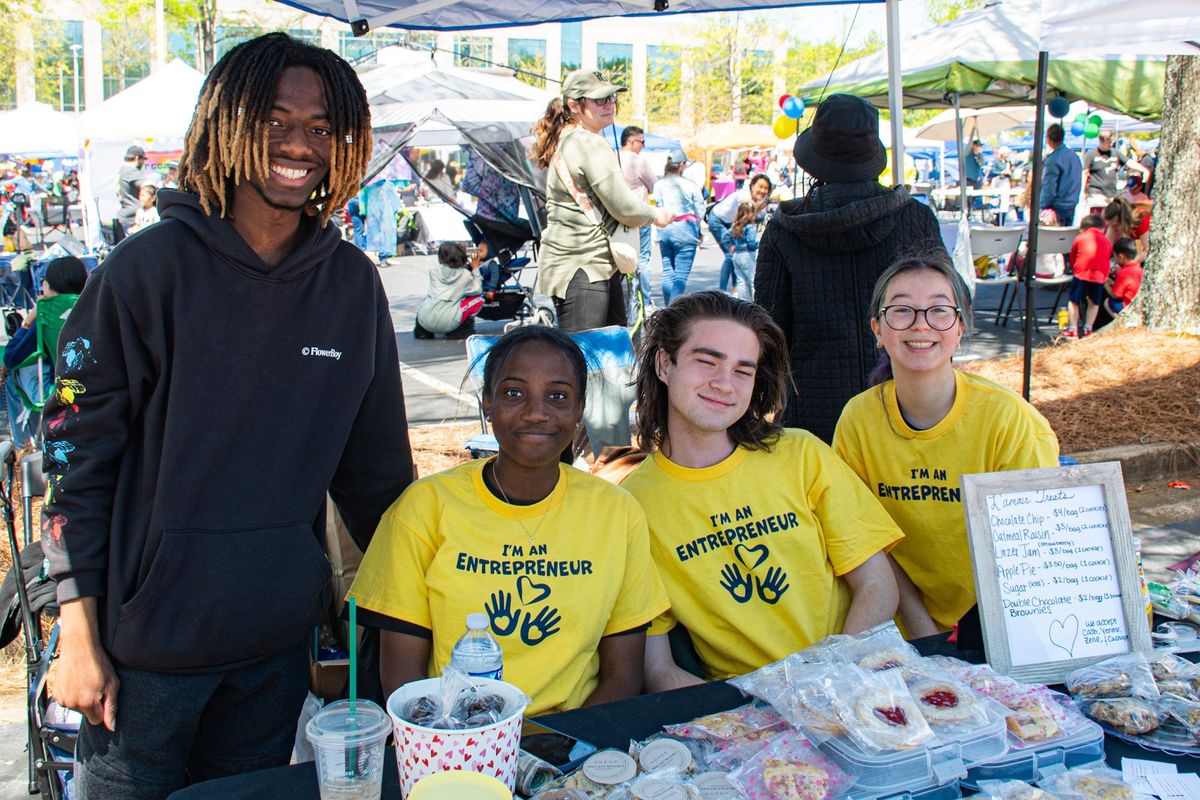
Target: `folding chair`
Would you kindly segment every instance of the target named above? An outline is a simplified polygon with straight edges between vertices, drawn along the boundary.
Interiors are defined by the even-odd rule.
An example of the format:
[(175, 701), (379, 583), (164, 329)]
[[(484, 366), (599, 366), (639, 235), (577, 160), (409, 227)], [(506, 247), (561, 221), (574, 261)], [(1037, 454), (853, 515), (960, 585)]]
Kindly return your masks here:
[[(33, 454), (22, 460), (21, 466), (25, 548), (18, 547), (14, 523), (12, 492), (14, 472), (14, 452), (10, 441), (0, 443), (0, 470), (4, 471), (0, 502), (14, 565), (22, 565), (21, 579), (15, 581), (25, 643), (27, 676), (28, 793), (40, 793), (55, 800), (69, 795), (68, 786), (73, 776), (74, 752), (80, 718), (78, 712), (69, 712), (51, 703), (45, 691), (50, 666), (57, 649), (59, 629), (56, 621), (46, 642), (42, 641), (41, 616), (58, 617), (58, 605), (53, 599), (53, 584), (45, 573), (40, 546), (32, 545), (32, 499), (45, 495), (46, 485), (41, 454)], [(39, 589), (40, 599), (30, 597), (32, 588)], [(26, 577), (36, 566), (38, 572), (31, 578)], [(49, 589), (49, 600), (44, 592)]]
[[(1070, 251), (1071, 245), (1079, 232), (1079, 227), (1039, 226), (1038, 247), (1037, 255), (1061, 254), (1065, 257)], [(1072, 277), (1069, 263), (1066, 271), (1062, 276), (1042, 278), (1034, 277), (1034, 285), (1049, 288), (1057, 288), (1055, 299), (1050, 308), (1046, 324), (1053, 324), (1059, 301), (1069, 286)], [(1003, 318), (1005, 326), (1010, 316), (1014, 302), (1020, 303), (1022, 308), (1024, 303), (1023, 294), (1018, 287), (1010, 297)], [(1035, 328), (1037, 311), (1036, 306), (1031, 312), (1035, 319)]]
[[(1014, 254), (1026, 229), (1018, 227), (972, 227), (970, 231), (971, 252), (973, 256), (1002, 256)], [(1002, 313), (1011, 287), (1016, 291), (1015, 286), (1019, 277), (1008, 268), (1012, 262), (1006, 265), (1006, 272), (998, 277), (989, 279), (981, 278), (976, 280), (976, 286), (1003, 286), (1001, 298), (995, 310), (995, 324), (999, 326)], [(992, 310), (979, 308), (980, 312)]]
[[(637, 393), (633, 384), (637, 367), (636, 358), (628, 330), (620, 325), (567, 333), (580, 347), (588, 364), (586, 404), (583, 418), (593, 456), (598, 456), (605, 446), (631, 444), (630, 410)], [(477, 458), (496, 454), (499, 448), (495, 438), (491, 433), (482, 407), (483, 376), (487, 353), (500, 337), (475, 335), (466, 340), (469, 373), (479, 404), (480, 434), (471, 438), (464, 446)]]
[[(56, 229), (64, 233), (71, 233), (71, 223), (68, 211), (69, 204), (66, 197), (47, 195), (41, 198), (41, 218), (42, 224), (45, 228)], [(42, 235), (44, 239), (44, 230)]]
[(58, 339), (67, 317), (78, 299), (78, 294), (59, 294), (40, 297), (37, 301), (37, 315), (35, 326), (37, 341), (35, 349), (26, 359), (16, 366), (14, 370), (35, 366), (38, 371), (38, 382), (36, 396), (31, 396), (14, 380), (10, 385), (14, 388), (24, 407), (31, 414), (42, 414), (47, 397), (52, 386), (45, 384), (42, 373), (44, 364), (55, 365), (58, 353)]

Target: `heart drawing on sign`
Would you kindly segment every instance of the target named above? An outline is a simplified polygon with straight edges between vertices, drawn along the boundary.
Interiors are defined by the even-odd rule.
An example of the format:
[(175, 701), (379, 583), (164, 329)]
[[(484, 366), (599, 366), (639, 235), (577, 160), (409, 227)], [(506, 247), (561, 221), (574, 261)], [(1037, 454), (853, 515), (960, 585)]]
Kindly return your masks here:
[[(741, 544), (737, 544), (734, 549), (735, 556), (748, 570), (752, 570), (767, 559), (769, 551), (766, 545), (762, 544), (751, 547)], [(753, 559), (753, 563), (749, 562)]]
[(1074, 649), (1078, 636), (1080, 623), (1077, 615), (1071, 614), (1061, 620), (1053, 620), (1050, 624), (1048, 634), (1049, 641), (1054, 646), (1064, 651), (1068, 657), (1074, 657)]
[(551, 593), (549, 585), (542, 583), (535, 583), (529, 576), (521, 575), (517, 581), (517, 592), (522, 605), (530, 605), (541, 601), (548, 597)]

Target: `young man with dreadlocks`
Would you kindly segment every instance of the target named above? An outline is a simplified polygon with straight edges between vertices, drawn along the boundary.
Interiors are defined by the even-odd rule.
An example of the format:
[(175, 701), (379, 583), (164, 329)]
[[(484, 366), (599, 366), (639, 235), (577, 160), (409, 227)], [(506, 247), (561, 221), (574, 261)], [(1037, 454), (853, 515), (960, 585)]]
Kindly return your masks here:
[(668, 592), (672, 609), (652, 624), (646, 644), (645, 681), (650, 692), (701, 682), (674, 662), (666, 633), (679, 622), (691, 634), (705, 678), (720, 679), (746, 673), (801, 649), (830, 633), (856, 633), (893, 617), (899, 592), (885, 553), (904, 536), (868, 489), (828, 446), (806, 430), (782, 428), (778, 422), (788, 377), (787, 344), (783, 332), (763, 308), (714, 290), (683, 295), (649, 319), (641, 344), (637, 382), (640, 448), (651, 454), (623, 484), (641, 503), (650, 529), (651, 553)]
[(287, 763), (308, 684), (308, 640), (331, 597), (330, 570), (322, 549), (327, 490), (364, 550), (381, 515), (413, 479), (395, 337), (386, 296), (373, 265), (326, 222), (358, 189), (371, 149), (368, 100), (351, 67), (334, 54), (274, 33), (243, 43), (223, 57), (206, 79), (186, 140), (177, 190), (158, 194), (162, 222), (126, 239), (95, 273), (61, 335), (64, 350), (53, 399), (46, 410), (46, 453), (51, 490), (44, 512), (44, 537), (62, 608), (62, 655), (53, 694), (60, 703), (86, 715), (77, 745), (76, 796), (85, 800), (162, 798), (187, 783)]

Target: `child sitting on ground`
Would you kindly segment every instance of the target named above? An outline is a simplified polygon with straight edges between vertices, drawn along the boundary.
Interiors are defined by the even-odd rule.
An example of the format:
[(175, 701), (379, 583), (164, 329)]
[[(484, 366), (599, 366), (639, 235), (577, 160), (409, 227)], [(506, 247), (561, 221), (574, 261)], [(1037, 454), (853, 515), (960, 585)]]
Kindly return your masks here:
[[(1073, 275), (1068, 292), (1068, 328), (1061, 334), (1066, 340), (1091, 335), (1097, 315), (1105, 297), (1104, 284), (1108, 278), (1113, 246), (1105, 236), (1103, 220), (1097, 215), (1089, 215), (1080, 223), (1080, 232), (1072, 243), (1070, 257)], [(1081, 306), (1086, 298), (1087, 302), (1083, 329), (1081, 334), (1077, 332)]]
[(1136, 242), (1130, 238), (1120, 238), (1113, 246), (1115, 266), (1105, 286), (1107, 297), (1104, 304), (1105, 310), (1115, 318), (1134, 298), (1140, 289), (1143, 275), (1143, 266), (1138, 260), (1138, 250)]
[(730, 240), (733, 247), (732, 258), (736, 284), (740, 283), (746, 289), (742, 299), (753, 302), (753, 287), (758, 245), (759, 245), (755, 219), (760, 209), (754, 202), (743, 202), (738, 207), (730, 231)]
[(438, 265), (430, 271), (427, 295), (418, 308), (413, 334), (416, 339), (433, 339), (436, 333), (444, 333), (447, 338), (458, 339), (474, 334), (474, 319), (485, 303), (481, 294), (482, 282), (479, 272), (480, 255), (478, 249), (469, 256), (463, 245), (453, 242), (445, 242), (438, 248)]

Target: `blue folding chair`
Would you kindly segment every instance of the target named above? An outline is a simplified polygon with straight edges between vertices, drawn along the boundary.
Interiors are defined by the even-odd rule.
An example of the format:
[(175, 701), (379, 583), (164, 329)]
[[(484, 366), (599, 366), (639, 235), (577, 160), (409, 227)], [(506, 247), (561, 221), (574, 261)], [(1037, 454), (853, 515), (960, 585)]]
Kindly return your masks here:
[[(620, 326), (610, 326), (567, 334), (580, 346), (588, 365), (586, 403), (583, 419), (593, 456), (597, 456), (606, 446), (630, 445), (632, 441), (630, 411), (636, 395), (635, 382), (637, 362), (628, 329)], [(498, 443), (490, 431), (482, 405), (483, 374), (487, 354), (500, 337), (476, 335), (466, 339), (469, 375), (478, 402), (481, 433), (471, 438), (464, 446), (476, 458), (498, 454)]]

